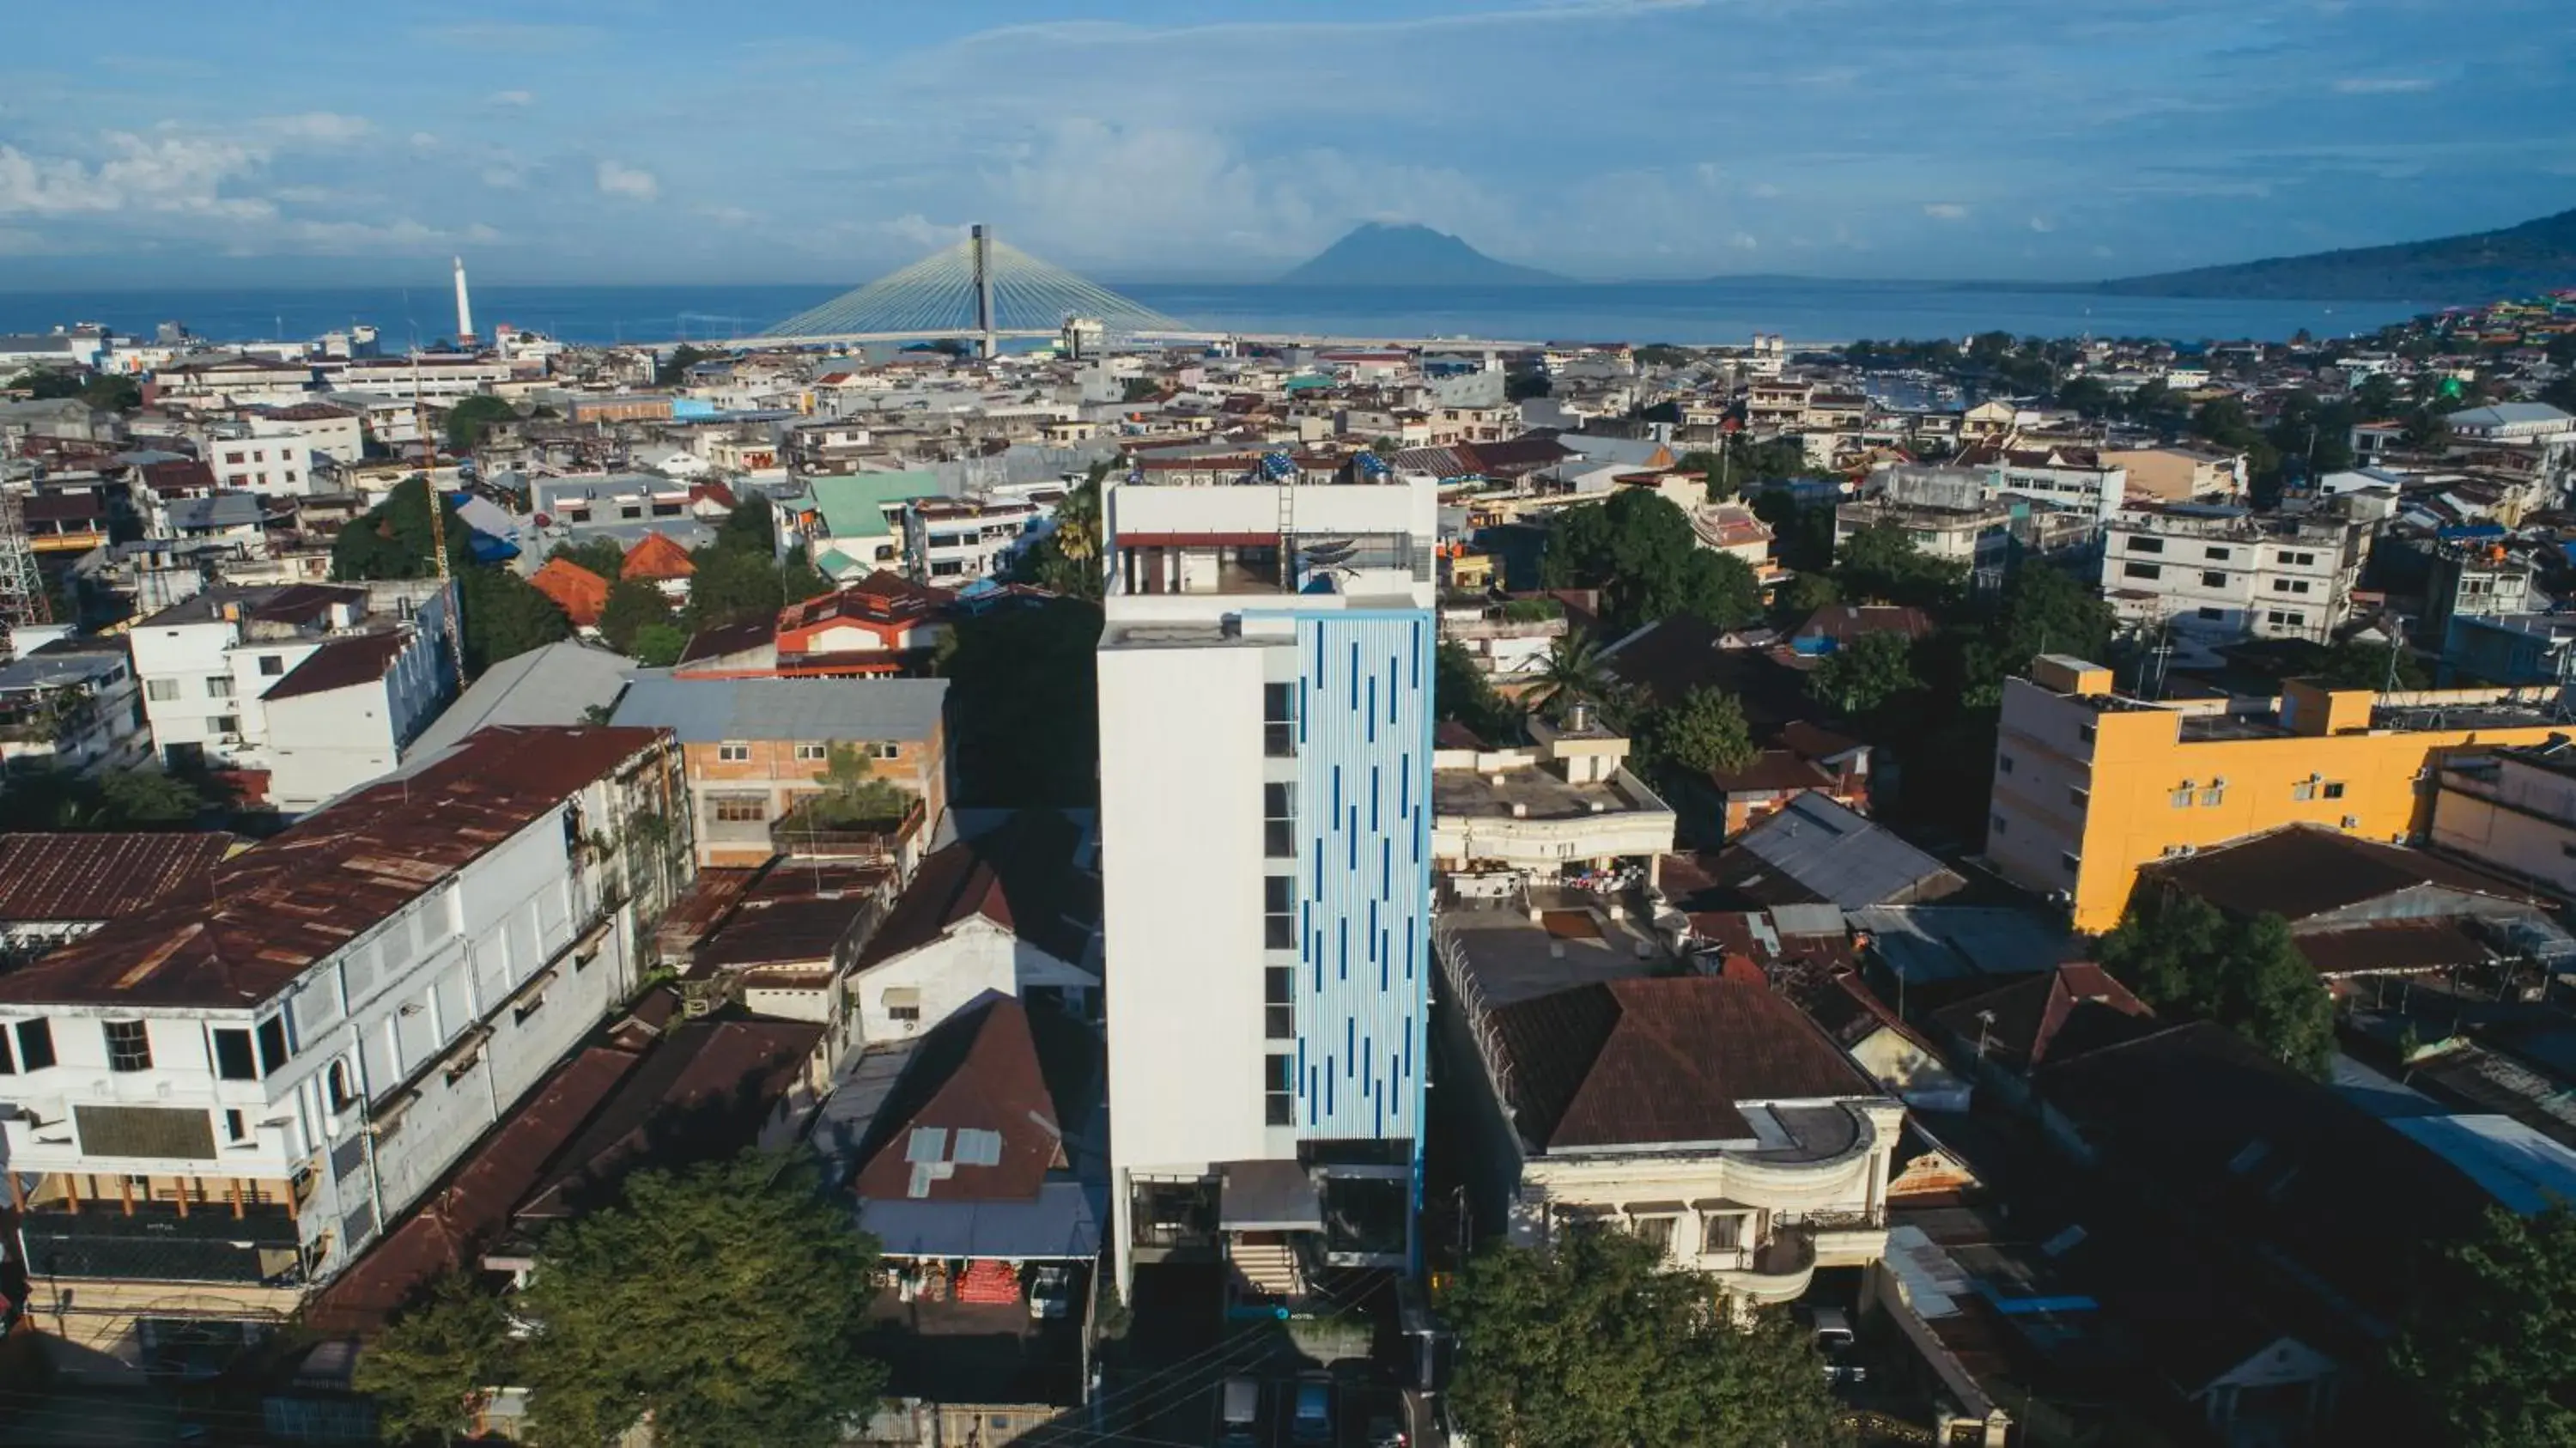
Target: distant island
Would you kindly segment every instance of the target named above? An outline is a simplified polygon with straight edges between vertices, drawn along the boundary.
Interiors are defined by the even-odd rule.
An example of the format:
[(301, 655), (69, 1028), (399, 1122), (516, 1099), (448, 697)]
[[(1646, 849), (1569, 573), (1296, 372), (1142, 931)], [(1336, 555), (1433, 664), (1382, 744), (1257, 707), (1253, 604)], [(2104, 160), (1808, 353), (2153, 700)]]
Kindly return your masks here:
[(1367, 223), (1358, 227), (1313, 258), (1278, 279), (1282, 285), (1448, 287), (1570, 284), (1563, 276), (1490, 258), (1456, 236), (1416, 224)]
[(2576, 209), (2500, 230), (2425, 241), (2335, 251), (2102, 282), (2086, 290), (2117, 295), (2182, 298), (2347, 301), (2414, 301), (2429, 305), (2477, 303), (2576, 286)]

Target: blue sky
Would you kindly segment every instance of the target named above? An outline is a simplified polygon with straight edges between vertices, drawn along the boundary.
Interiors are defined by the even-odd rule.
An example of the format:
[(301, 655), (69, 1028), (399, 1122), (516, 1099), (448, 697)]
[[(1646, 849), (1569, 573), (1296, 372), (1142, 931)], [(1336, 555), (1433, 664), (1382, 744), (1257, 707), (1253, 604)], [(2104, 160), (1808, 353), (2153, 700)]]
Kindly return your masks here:
[(2485, 229), (2576, 205), (2576, 3), (2552, 0), (1267, 0), (1051, 5), (970, 0), (444, 0), (127, 2), (116, 6), (14, 3), (0, 37), (0, 285), (395, 279), (460, 250), (486, 281), (859, 281), (986, 220), (1027, 250), (1107, 278), (1256, 278), (1282, 270), (1361, 220), (1422, 220), (1505, 257), (1596, 279), (1762, 273), (1879, 277), (2083, 278)]

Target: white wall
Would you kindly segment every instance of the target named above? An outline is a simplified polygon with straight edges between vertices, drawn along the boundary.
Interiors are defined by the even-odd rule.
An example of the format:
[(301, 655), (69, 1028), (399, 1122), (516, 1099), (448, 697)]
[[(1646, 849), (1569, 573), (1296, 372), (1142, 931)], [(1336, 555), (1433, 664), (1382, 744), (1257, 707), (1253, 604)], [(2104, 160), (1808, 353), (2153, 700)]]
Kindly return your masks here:
[[(932, 943), (881, 962), (854, 976), (850, 985), (858, 1008), (861, 1041), (876, 1043), (916, 1038), (988, 992), (1023, 996), (1033, 987), (1096, 989), (1100, 983), (1077, 965), (1065, 963), (1020, 940), (1015, 933), (979, 916), (962, 921)], [(897, 1021), (889, 1015), (884, 999), (889, 989), (915, 991), (919, 1013), (917, 1021)]]
[(1099, 653), (1104, 924), (1114, 1165), (1121, 1170), (1199, 1170), (1212, 1162), (1268, 1156), (1263, 1097), (1262, 803), (1263, 757), (1261, 707), (1265, 649), (1237, 644), (1198, 648), (1107, 647)]

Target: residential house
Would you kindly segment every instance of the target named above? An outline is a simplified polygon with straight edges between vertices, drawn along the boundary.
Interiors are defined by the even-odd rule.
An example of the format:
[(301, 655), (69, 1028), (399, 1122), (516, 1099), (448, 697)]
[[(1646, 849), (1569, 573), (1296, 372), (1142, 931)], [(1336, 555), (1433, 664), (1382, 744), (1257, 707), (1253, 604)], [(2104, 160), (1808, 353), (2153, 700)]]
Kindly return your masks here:
[(659, 874), (618, 845), (641, 814), (670, 808), (679, 761), (668, 736), (635, 729), (490, 730), (402, 780), (378, 784), (213, 867), (204, 891), (169, 895), (0, 977), (0, 1035), (10, 1046), (5, 1174), (30, 1270), (46, 1285), (39, 1308), (83, 1345), (131, 1356), (212, 1320), (272, 1331), (378, 1238), (385, 1219), (418, 1199), (636, 983), (635, 920), (661, 908)]
[(123, 640), (67, 638), (46, 644), (0, 665), (0, 767), (44, 767), (82, 773), (135, 766), (152, 756), (151, 735), (144, 722), (140, 687)]
[(1052, 514), (1052, 508), (1023, 498), (913, 498), (902, 512), (904, 567), (914, 581), (950, 588), (961, 588), (978, 580), (1004, 578), (1026, 544)]
[(1095, 845), (1085, 824), (1051, 810), (1025, 810), (928, 854), (855, 956), (848, 987), (857, 1016), (859, 1040), (874, 1043), (914, 1039), (987, 993), (999, 992), (1086, 1020), (1094, 1015), (1100, 983), (1099, 878), (1087, 861)]
[(531, 585), (557, 605), (578, 630), (596, 631), (610, 587), (609, 581), (565, 557), (548, 558), (528, 580)]
[(665, 670), (638, 671), (613, 715), (616, 723), (674, 730), (685, 756), (700, 865), (758, 866), (780, 851), (774, 837), (799, 804), (825, 793), (836, 745), (866, 763), (869, 777), (894, 784), (922, 802), (926, 822), (934, 828), (948, 806), (947, 737), (943, 715), (947, 681), (926, 679), (754, 678), (689, 678)]
[(795, 505), (795, 532), (805, 540), (809, 555), (826, 578), (844, 582), (881, 570), (904, 571), (909, 562), (904, 553), (903, 513), (914, 499), (939, 497), (944, 491), (936, 474), (924, 470), (821, 476), (806, 480), (806, 501)]

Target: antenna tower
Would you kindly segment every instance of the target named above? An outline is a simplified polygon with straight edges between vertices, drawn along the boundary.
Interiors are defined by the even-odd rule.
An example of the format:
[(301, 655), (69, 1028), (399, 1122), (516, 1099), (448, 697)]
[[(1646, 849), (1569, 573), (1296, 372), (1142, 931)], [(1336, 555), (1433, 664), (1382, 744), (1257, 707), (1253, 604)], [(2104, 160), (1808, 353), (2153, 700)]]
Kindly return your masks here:
[(17, 627), (51, 622), (50, 604), (25, 525), (22, 500), (17, 493), (0, 488), (0, 663), (13, 657), (12, 634)]

